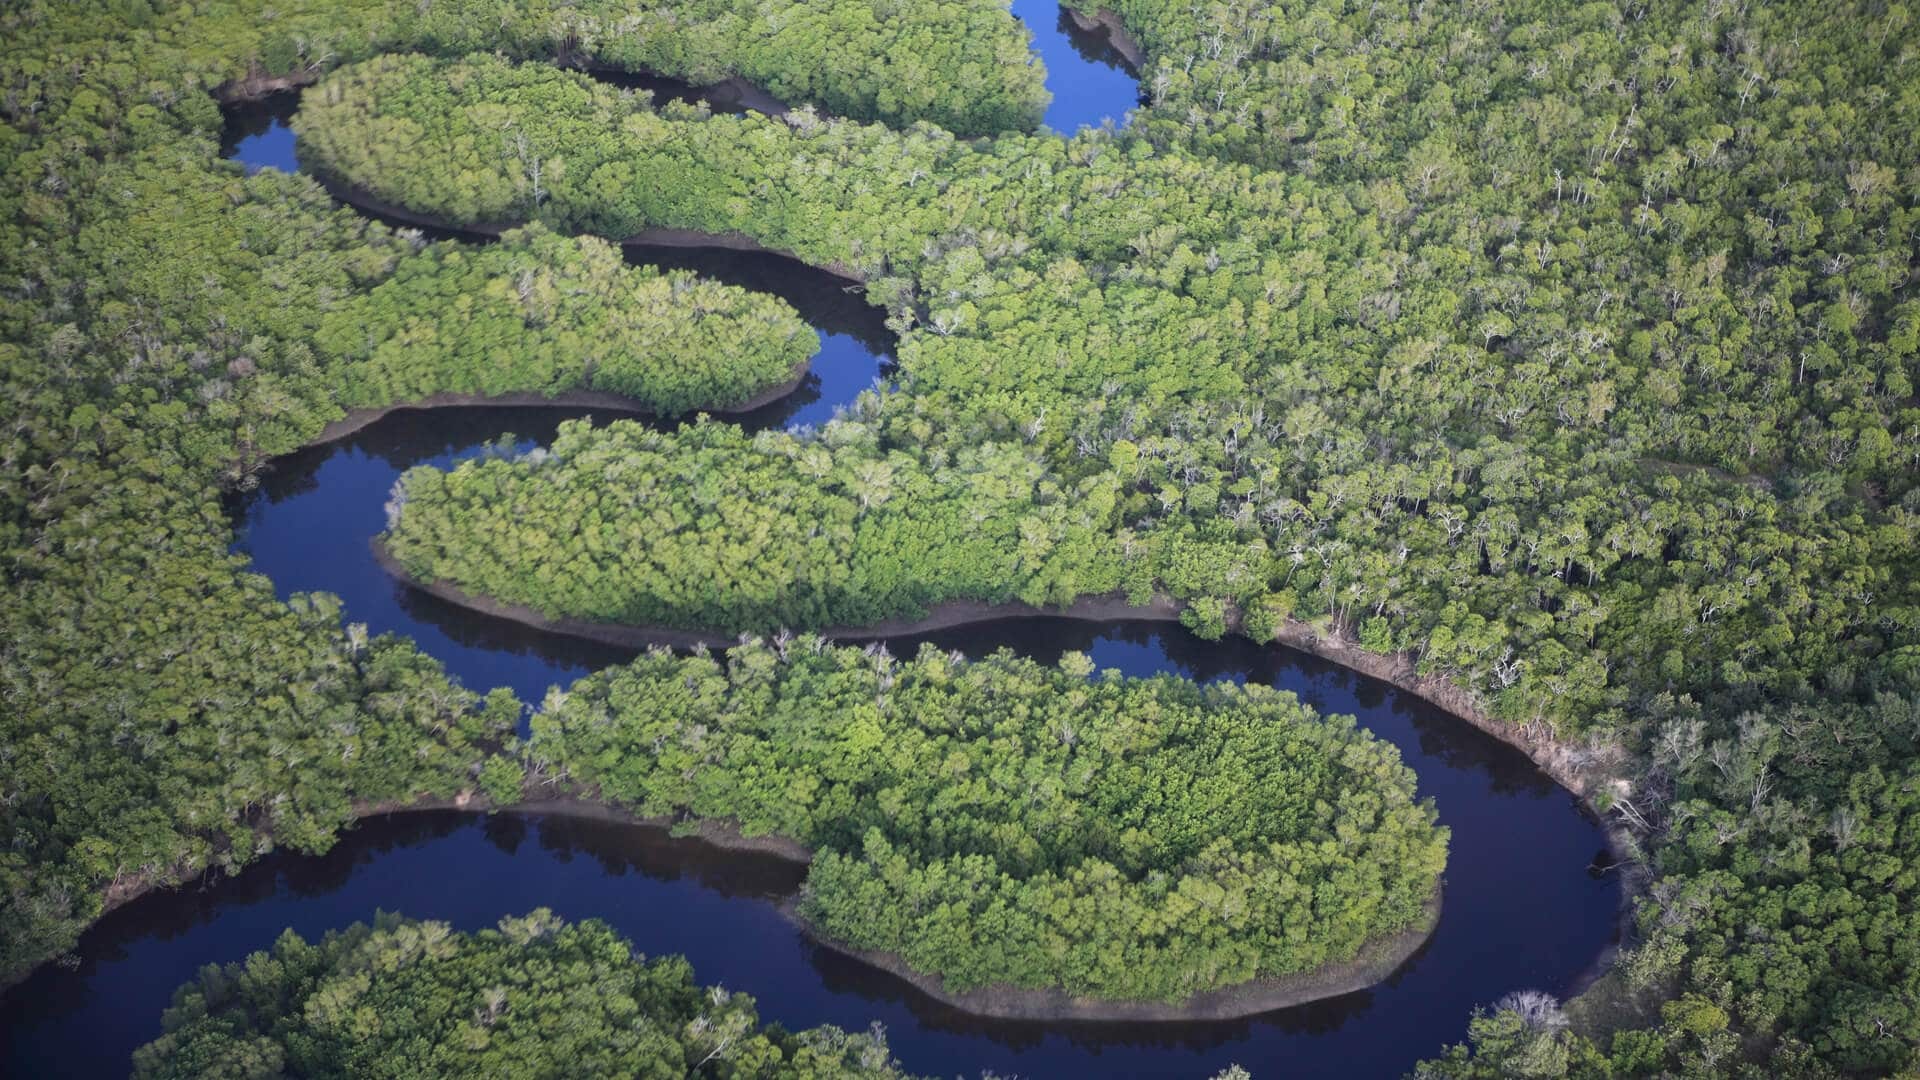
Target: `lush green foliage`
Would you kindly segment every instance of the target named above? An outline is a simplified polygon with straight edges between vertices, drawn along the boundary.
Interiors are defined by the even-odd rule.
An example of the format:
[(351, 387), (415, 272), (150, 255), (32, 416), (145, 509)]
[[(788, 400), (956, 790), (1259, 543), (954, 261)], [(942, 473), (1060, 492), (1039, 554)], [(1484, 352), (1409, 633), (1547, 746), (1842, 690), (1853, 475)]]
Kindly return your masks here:
[[(581, 433), (555, 465), (581, 480), (533, 512), (547, 538), (507, 540), (484, 491), (533, 489), (505, 463), (465, 481), (413, 481), (393, 546), (416, 571), (557, 613), (671, 623), (766, 627), (906, 614), (943, 598), (1058, 600), (1121, 588), (1143, 599), (1155, 585), (1230, 602), (1256, 620), (1289, 606), (1269, 593), (1266, 544), (1207, 518), (1136, 538), (1115, 526), (1181, 507), (1181, 494), (1139, 483), (1176, 438), (1142, 450), (1119, 430), (1096, 438), (1046, 419), (1076, 401), (1116, 394), (1133, 404), (1113, 421), (1130, 426), (1156, 411), (1242, 392), (1259, 355), (1230, 348), (1254, 316), (1272, 321), (1262, 267), (1277, 273), (1284, 253), (1301, 269), (1330, 260), (1311, 246), (1319, 227), (1287, 209), (1298, 198), (1281, 179), (1170, 156), (1131, 162), (1097, 140), (1007, 137), (984, 149), (934, 133), (797, 122), (670, 119), (570, 74), (476, 57), (450, 69), (421, 58), (390, 57), (340, 73), (302, 114), (310, 161), (353, 185), (426, 213), (491, 221), (537, 210), (541, 219), (619, 237), (656, 225), (745, 232), (816, 262), (861, 270), (911, 331), (901, 353), (905, 397), (888, 398), (809, 445), (764, 435), (754, 446), (783, 449), (732, 458), (758, 485), (665, 484), (643, 504), (626, 491), (602, 493), (600, 464), (649, 445), (649, 472), (686, 477), (712, 473), (718, 434)], [(544, 172), (538, 201), (519, 153), (500, 155), (486, 125), (537, 102), (542, 124), (527, 157), (570, 163)], [(551, 526), (581, 498), (595, 501), (619, 548)], [(1181, 194), (1177, 219), (1197, 232), (1190, 242), (1152, 215), (1169, 208), (1113, 196), (1131, 182)], [(447, 156), (449, 183), (425, 184), (411, 162), (429, 151)], [(1104, 267), (1145, 250), (1169, 264), (1151, 277)], [(859, 565), (791, 559), (797, 536)], [(1040, 241), (998, 234), (994, 222), (1033, 222)], [(1202, 487), (1196, 507), (1217, 503), (1223, 491)], [(1009, 348), (1040, 360), (1010, 363)], [(930, 311), (915, 297), (946, 297)], [(567, 575), (535, 568), (568, 562)]]
[(1003, 652), (971, 664), (928, 646), (906, 663), (877, 648), (828, 647), (819, 638), (782, 639), (735, 648), (725, 660), (660, 652), (581, 681), (535, 716), (528, 753), (534, 778), (565, 779), (649, 816), (732, 822), (746, 835), (779, 834), (815, 850), (801, 911), (832, 940), (899, 954), (916, 971), (940, 974), (953, 990), (995, 983), (1120, 998), (1165, 999), (1348, 961), (1366, 941), (1417, 923), (1436, 888), (1447, 842), (1393, 747), (1357, 729), (1350, 718), (1319, 719), (1288, 694), (1260, 686), (1123, 679), (1074, 653), (1053, 669)]
[[(391, 505), (399, 512), (385, 543), (401, 565), (418, 578), (449, 580), (483, 594), (548, 612), (638, 624), (724, 625), (772, 630), (783, 625), (857, 624), (947, 599), (1057, 601), (1118, 586), (1124, 571), (1120, 554), (1100, 529), (1113, 495), (1096, 487), (1060, 492), (1030, 453), (1001, 445), (966, 451), (933, 472), (907, 454), (878, 455), (872, 435), (856, 422), (836, 421), (819, 442), (775, 431), (748, 437), (731, 425), (704, 423), (669, 434), (635, 423), (565, 425), (552, 445), (519, 458), (476, 459), (449, 473), (424, 467), (404, 474)], [(1152, 569), (1140, 563), (1142, 587), (1150, 587)]]
[[(1641, 912), (1647, 939), (1620, 971), (1643, 1018), (1606, 1044), (1608, 1069), (1729, 1071), (1736, 1060), (1896, 1071), (1915, 1059), (1906, 849), (1899, 847), (1920, 649), (1914, 264), (1920, 93), (1910, 12), (1896, 4), (1251, 3), (1114, 1), (1151, 51), (1150, 106), (1129, 134), (962, 143), (934, 130), (656, 115), (565, 76), (474, 60), (461, 88), (410, 59), (345, 75), (326, 122), (328, 168), (425, 209), (478, 221), (491, 214), (615, 236), (644, 223), (734, 229), (866, 275), (903, 330), (901, 390), (863, 405), (821, 478), (791, 477), (783, 450), (727, 450), (731, 467), (770, 469), (794, 519), (752, 525), (796, 537), (847, 512), (835, 479), (882, 465), (955, 506), (992, 498), (934, 484), (965, 452), (1036, 471), (1032, 514), (1075, 499), (1104, 514), (1061, 574), (992, 579), (997, 590), (1052, 598), (1117, 582), (1189, 598), (1195, 625), (1267, 635), (1290, 613), (1375, 650), (1404, 649), (1502, 714), (1629, 749), (1617, 811), (1643, 826), (1660, 876)], [(109, 889), (255, 851), (279, 829), (320, 842), (352, 797), (461, 783), (490, 727), (420, 658), (285, 608), (226, 554), (213, 491), (338, 416), (340, 367), (316, 350), (319, 323), (420, 256), (292, 178), (242, 178), (212, 162), (213, 87), (245, 71), (300, 74), (399, 48), (551, 57), (556, 41), (476, 4), (200, 4), (14, 4), (0, 14), (0, 278), (0, 527), (5, 753), (0, 755), (0, 966), (12, 970), (62, 946)], [(923, 67), (887, 65), (884, 19), (873, 36), (790, 50), (794, 78), (858, 82), (837, 111), (905, 121), (921, 101), (1024, 102), (1031, 68), (929, 90)], [(691, 623), (784, 620), (779, 598), (716, 602), (696, 586), (717, 554), (623, 573), (619, 589)], [(1592, 1067), (1573, 1038), (1531, 1039), (1540, 1010), (1506, 1010), (1475, 1027), (1547, 1071)], [(856, 590), (906, 612), (945, 593), (905, 570)], [(793, 579), (770, 544), (729, 563), (729, 581)], [(650, 451), (668, 472), (726, 443), (700, 430)], [(859, 607), (827, 580), (807, 600), (794, 622)], [(677, 536), (697, 506), (676, 493), (663, 511)], [(1005, 556), (961, 579), (964, 591), (1007, 571)], [(540, 601), (580, 608), (579, 594), (549, 586)], [(482, 122), (513, 119), (528, 151)], [(643, 45), (672, 53), (685, 23)]]
[(617, 393), (667, 414), (738, 403), (793, 378), (819, 346), (819, 339), (787, 304), (776, 298), (700, 280), (689, 273), (627, 267), (615, 247), (591, 238), (564, 239), (535, 226), (480, 249), (440, 243), (403, 262), (379, 285), (328, 312), (314, 334), (320, 354), (350, 359), (330, 378), (337, 401), (350, 408), (401, 403), (448, 391), (485, 395), (589, 389)]
[[(1472, 419), (1437, 401), (1423, 410), (1384, 375), (1355, 404), (1396, 414), (1409, 446), (1384, 461), (1329, 410), (1341, 397), (1284, 351), (1408, 334), (1407, 319), (1343, 321), (1333, 292), (1357, 303), (1398, 258), (1378, 250), (1380, 219), (1345, 210), (1340, 226), (1373, 261), (1342, 274), (1329, 268), (1324, 235), (1346, 195), (1225, 167), (1199, 171), (1178, 154), (1115, 154), (1101, 140), (1000, 139), (991, 149), (871, 128), (673, 120), (654, 115), (564, 73), (467, 60), (443, 76), (426, 60), (392, 58), (341, 74), (309, 118), (316, 159), (370, 190), (432, 213), (487, 218), (534, 211), (560, 225), (620, 235), (655, 224), (749, 232), (817, 262), (862, 268), (912, 329), (902, 349), (903, 393), (875, 401), (863, 427), (879, 436), (865, 456), (875, 468), (906, 452), (931, 465), (986, 436), (1015, 434), (1044, 453), (1058, 491), (1097, 481), (1115, 495), (1102, 530), (1147, 532), (1160, 564), (1203, 567), (1162, 581), (1177, 594), (1230, 604), (1259, 628), (1273, 611), (1319, 612), (1381, 649), (1421, 644), (1426, 667), (1499, 692), (1498, 707), (1519, 717), (1591, 718), (1636, 691), (1729, 684), (1786, 690), (1889, 634), (1910, 634), (1901, 606), (1879, 622), (1863, 618), (1857, 590), (1885, 591), (1912, 547), (1911, 517), (1822, 484), (1797, 484), (1788, 498), (1709, 469), (1655, 467), (1633, 424), (1610, 429), (1611, 406), (1570, 424), (1532, 406), (1481, 418), (1491, 429), (1462, 446), (1438, 441), (1421, 419), (1444, 425)], [(486, 118), (536, 102), (547, 125), (538, 153), (574, 163), (535, 207), (519, 160), (487, 149)], [(433, 520), (438, 568), (450, 571), (496, 539), (459, 541), (450, 521)], [(668, 616), (641, 601), (625, 606), (671, 622), (743, 623), (739, 609), (687, 604)], [(698, 562), (613, 580), (623, 594), (686, 591), (648, 577), (704, 574)], [(791, 531), (829, 533), (834, 498), (797, 498)], [(437, 153), (462, 180), (425, 185), (419, 154)], [(1536, 428), (1560, 463), (1536, 469), (1522, 437)], [(785, 553), (768, 546), (751, 576), (781, 582)], [(526, 562), (485, 578), (491, 589), (538, 572)], [(1331, 282), (1289, 286), (1294, 267), (1326, 270)], [(1035, 224), (1034, 235), (990, 235), (988, 221)], [(1141, 342), (1141, 349), (1066, 350), (1079, 341)], [(1126, 411), (1073, 404), (1111, 392)], [(623, 606), (616, 597), (571, 612), (599, 616)], [(819, 610), (803, 604), (775, 615), (803, 623)], [(1225, 403), (1244, 392), (1278, 395), (1267, 404)], [(568, 609), (524, 586), (510, 597)], [(1114, 583), (1112, 573), (1086, 573), (1088, 592)], [(1428, 381), (1449, 393), (1464, 393), (1471, 379)], [(925, 596), (919, 583), (869, 593)], [(1856, 592), (1809, 587), (1854, 578)], [(1790, 560), (1771, 556), (1793, 542), (1807, 549)], [(1056, 412), (1079, 414), (1072, 426), (1047, 424)], [(1724, 567), (1745, 564), (1753, 572), (1730, 581)], [(1181, 201), (1163, 196), (1177, 177)]]
[(352, 816), (353, 803), (454, 793), (485, 749), (518, 719), (510, 694), (484, 712), (409, 643), (367, 637), (364, 626), (343, 626), (336, 601), (320, 597), (285, 605), (227, 549), (228, 523), (216, 491), (266, 455), (294, 448), (339, 414), (311, 341), (329, 306), (403, 257), (408, 245), (331, 207), (309, 182), (266, 174), (249, 179), (207, 165), (210, 143), (156, 148), (59, 174), (97, 194), (45, 200), (12, 185), (4, 248), (21, 288), (5, 292), (0, 365), (8, 405), (0, 474), (0, 545), (8, 574), (0, 609), (0, 677), (7, 703), (0, 761), (0, 879), (8, 916), (0, 921), (0, 966), (14, 971), (67, 944), (104, 901), (214, 866), (239, 866), (279, 843), (319, 851)]
[[(813, 105), (835, 114), (903, 127), (925, 121), (968, 136), (1036, 128), (1048, 102), (1044, 68), (1031, 52), (1025, 26), (1008, 15), (1007, 0), (690, 0), (219, 0), (189, 6), (154, 0), (122, 4), (97, 0), (79, 5), (26, 3), (10, 8), (8, 43), (21, 47), (14, 85), (29, 94), (14, 105), (34, 121), (32, 101), (58, 106), (78, 85), (72, 74), (42, 66), (47, 57), (99, 56), (117, 67), (108, 79), (94, 78), (80, 115), (102, 136), (113, 130), (118, 109), (142, 100), (138, 93), (123, 103), (120, 93), (156, 76), (170, 93), (213, 87), (243, 75), (304, 81), (333, 66), (392, 51), (416, 50), (448, 55), (490, 51), (518, 58), (654, 74), (706, 86), (740, 76), (790, 105)], [(198, 113), (211, 103), (164, 99), (147, 105)]]
[(535, 60), (563, 56), (580, 65), (655, 73), (706, 86), (739, 76), (791, 104), (812, 103), (834, 114), (903, 126), (922, 120), (969, 136), (1036, 128), (1048, 101), (1043, 67), (1030, 51), (1025, 26), (1008, 16), (1007, 0), (841, 0), (827, 4), (796, 0), (522, 0), (439, 0), (428, 6), (407, 2), (381, 5), (393, 24), (388, 41), (444, 54), (490, 50)]
[[(1642, 997), (1642, 1015), (1602, 1040), (1611, 1050), (1605, 1055), (1556, 1008), (1518, 999), (1472, 1022), (1471, 1041), (1422, 1069), (1433, 1077), (1575, 1076), (1601, 1078), (1634, 1076), (1679, 1066), (1705, 1076), (1735, 1071), (1742, 1065), (1744, 1027), (1788, 1033), (1759, 1070), (1770, 1075), (1893, 1075), (1910, 1066), (1920, 1028), (1920, 771), (1910, 761), (1920, 737), (1920, 701), (1883, 695), (1866, 708), (1798, 708), (1742, 716), (1736, 737), (1710, 741), (1698, 714), (1669, 717), (1668, 731), (1688, 732), (1653, 753), (1681, 777), (1671, 824), (1657, 858), (1662, 877), (1640, 918), (1646, 939), (1613, 977), (1612, 993)], [(1857, 756), (1877, 763), (1858, 772), (1836, 771), (1826, 755), (1794, 753), (1795, 733), (1808, 729), (1875, 742)], [(1908, 762), (1895, 773), (1881, 768), (1889, 747)], [(1801, 795), (1792, 801), (1775, 796), (1775, 787)]]
[(214, 158), (218, 111), (206, 91), (271, 53), (280, 33), (313, 42), (381, 39), (357, 19), (372, 9), (317, 5), (262, 20), (259, 5), (207, 5), (190, 24), (179, 9), (13, 5), (0, 18), (8, 49), (0, 130), (0, 255), (9, 285), (0, 294), (0, 557), (6, 572), (0, 611), (0, 692), (8, 703), (0, 745), (0, 969), (13, 974), (68, 945), (105, 902), (215, 866), (237, 867), (276, 845), (321, 850), (360, 804), (454, 793), (519, 717), (510, 694), (481, 703), (405, 642), (371, 640), (325, 597), (285, 605), (229, 551), (220, 488), (248, 482), (260, 462), (303, 445), (346, 408), (442, 391), (553, 390), (582, 379), (678, 409), (711, 392), (722, 402), (788, 377), (810, 340), (780, 302), (619, 266), (607, 245), (531, 231), (482, 252), (419, 244), (335, 207), (310, 180), (269, 171), (250, 177)]
[[(1632, 749), (1619, 811), (1660, 845), (1685, 833), (1705, 752), (1684, 770), (1659, 755), (1667, 744), (1741, 746), (1743, 714), (1763, 715), (1778, 755), (1849, 773), (1911, 752), (1877, 727), (1875, 695), (1911, 702), (1920, 645), (1918, 313), (1904, 286), (1915, 270), (1915, 62), (1902, 12), (1854, 5), (1745, 9), (1686, 4), (1631, 18), (1614, 7), (1336, 10), (1241, 21), (1286, 44), (1283, 59), (1192, 66), (1232, 77), (1147, 110), (1138, 137), (1004, 138), (987, 147), (806, 119), (720, 124), (642, 115), (554, 76), (468, 61), (462, 87), (394, 101), (377, 70), (346, 73), (326, 123), (341, 131), (340, 174), (409, 200), (402, 159), (377, 149), (416, 122), (426, 150), (500, 193), (488, 212), (614, 235), (649, 223), (744, 231), (817, 262), (859, 268), (904, 329), (901, 388), (856, 416), (878, 459), (940, 468), (961, 448), (1004, 439), (1038, 452), (1056, 491), (1113, 490), (1112, 542), (1147, 552), (1156, 585), (1191, 601), (1194, 625), (1266, 633), (1290, 613), (1377, 651), (1411, 650), (1424, 670), (1476, 691), (1496, 713)], [(1642, 998), (1690, 994), (1720, 1010), (1748, 1049), (1832, 1042), (1835, 1013), (1773, 1007), (1719, 975), (1717, 930), (1674, 914), (1656, 889)], [(481, 151), (476, 117), (519, 96), (580, 118), (556, 128), (552, 153), (591, 165), (539, 205), (517, 197), (515, 163)], [(1755, 821), (1822, 821), (1839, 808), (1837, 792), (1773, 763), (1707, 800)], [(1801, 943), (1791, 952), (1845, 997), (1884, 982), (1890, 939), (1872, 936), (1858, 953)], [(670, 621), (765, 624), (660, 578), (706, 572), (684, 561), (636, 567), (621, 592), (677, 600)], [(1161, 7), (1140, 26), (1164, 71), (1179, 35), (1230, 57), (1232, 39), (1185, 8)], [(1302, 87), (1271, 129), (1239, 124), (1221, 102), (1270, 78)], [(451, 501), (433, 523), (441, 572), (482, 543), (457, 541)], [(1784, 826), (1725, 833), (1728, 859), (1792, 835), (1837, 841)], [(787, 500), (803, 519), (769, 529), (805, 535), (841, 504), (824, 494)], [(1661, 1042), (1664, 1068), (1711, 1057), (1696, 1038)], [(1285, 179), (1190, 157), (1219, 152), (1295, 170)], [(419, 207), (457, 217), (482, 213), (448, 186)], [(1431, 44), (1380, 50), (1388, 22)], [(526, 565), (494, 570), (487, 589), (535, 577)], [(926, 589), (889, 583), (874, 592), (925, 603)], [(782, 580), (770, 554), (742, 579)]]
[(797, 1080), (900, 1076), (879, 1033), (852, 1035), (827, 1026), (794, 1034), (760, 1024), (751, 997), (696, 985), (689, 965), (679, 957), (647, 961), (601, 921), (568, 924), (542, 908), (522, 917), (503, 918), (496, 930), (457, 934), (444, 923), (410, 921), (389, 915), (330, 934), (314, 945), (286, 931), (272, 949), (240, 963), (205, 968), (197, 981), (181, 987), (165, 1017), (166, 1034), (136, 1052), (134, 1075), (145, 1080), (296, 1076), (310, 1078), (495, 1077), (776, 1077)]

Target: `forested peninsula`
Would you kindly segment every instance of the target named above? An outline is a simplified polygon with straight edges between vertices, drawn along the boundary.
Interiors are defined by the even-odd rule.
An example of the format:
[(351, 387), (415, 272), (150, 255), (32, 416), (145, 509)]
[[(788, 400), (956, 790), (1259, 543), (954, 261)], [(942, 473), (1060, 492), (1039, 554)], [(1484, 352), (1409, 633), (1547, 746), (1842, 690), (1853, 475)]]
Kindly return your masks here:
[(701, 280), (690, 274), (629, 267), (610, 244), (590, 238), (564, 239), (535, 226), (486, 247), (431, 244), (355, 301), (327, 313), (316, 330), (315, 343), (325, 356), (349, 358), (335, 383), (336, 400), (351, 412), (419, 402), (438, 394), (469, 395), (481, 400), (519, 393), (554, 398), (567, 391), (587, 390), (630, 401), (638, 408), (669, 414), (744, 406), (792, 384), (818, 346), (818, 336), (779, 299)]
[[(816, 852), (803, 917), (954, 982), (1170, 997), (1344, 956), (1368, 935), (1417, 924), (1445, 841), (1413, 798), (1411, 778), (1340, 721), (1319, 721), (1278, 697), (976, 660), (978, 709), (943, 708), (938, 655), (779, 657), (779, 630), (861, 625), (957, 601), (1060, 607), (1087, 596), (1181, 604), (1195, 632), (1266, 641), (1309, 635), (1387, 657), (1551, 748), (1609, 819), (1632, 832), (1648, 880), (1630, 936), (1597, 986), (1569, 1004), (1521, 994), (1462, 1019), (1468, 1038), (1419, 1067), (1425, 1076), (1889, 1075), (1920, 1062), (1920, 52), (1910, 11), (1878, 0), (1801, 5), (1480, 0), (1456, 5), (1129, 1), (1104, 6), (1143, 48), (1143, 105), (1127, 128), (1035, 135), (1043, 70), (1000, 0), (561, 3), (154, 1), (13, 4), (0, 16), (0, 970), (14, 977), (70, 948), (109, 906), (276, 850), (323, 851), (367, 807), (451, 800), (555, 779), (640, 812), (731, 819)], [(511, 692), (461, 687), (410, 641), (373, 635), (331, 596), (287, 600), (230, 550), (225, 494), (353, 412), (454, 395), (604, 393), (678, 413), (748, 401), (792, 379), (811, 335), (781, 302), (686, 277), (623, 266), (607, 243), (653, 229), (738, 235), (864, 281), (901, 336), (895, 383), (815, 431), (751, 435), (723, 422), (565, 428), (549, 449), (406, 475), (384, 544), (408, 574), (553, 615), (766, 636), (744, 659), (649, 655), (555, 693), (523, 740)], [(401, 999), (435, 1004), (407, 1051), (484, 1068), (489, 1045), (571, 1064), (591, 1050), (520, 1039), (513, 1014), (663, 1019), (617, 1066), (678, 1075), (711, 1048), (686, 1032), (729, 1024), (759, 1061), (894, 1068), (875, 1042), (760, 1029), (746, 1009), (699, 994), (683, 966), (634, 964), (611, 935), (538, 918), (474, 938), (397, 923), (266, 960), (190, 991), (140, 1068), (158, 1076), (316, 1056), (314, 1070), (375, 1075), (385, 1043), (355, 1019)], [(485, 250), (431, 242), (339, 207), (312, 178), (253, 175), (217, 159), (218, 101), (306, 86), (299, 117), (302, 162), (346, 188), (450, 225), (526, 226)], [(741, 78), (794, 107), (780, 118), (654, 105), (568, 68), (621, 68), (709, 83)], [(1170, 931), (1080, 954), (1039, 898), (1188, 905)], [(1027, 915), (1028, 949), (996, 954), (978, 934), (886, 905), (971, 882)], [(1211, 920), (1225, 898), (1284, 913), (1310, 880), (1350, 903), (1303, 942)], [(619, 994), (514, 996), (526, 950), (580, 948)], [(1289, 845), (1342, 854), (1361, 869), (1235, 874)], [(792, 702), (860, 700), (828, 722)], [(1157, 743), (1133, 712), (1173, 717)]]
[(1103, 1001), (1171, 1004), (1142, 1014), (1178, 1017), (1183, 999), (1229, 988), (1237, 993), (1212, 1011), (1226, 1016), (1359, 987), (1336, 983), (1302, 995), (1300, 977), (1354, 961), (1365, 947), (1412, 930), (1358, 985), (1386, 975), (1430, 932), (1447, 842), (1394, 750), (1340, 718), (1322, 719), (1272, 689), (1094, 676), (1092, 662), (1075, 653), (1053, 669), (1003, 653), (969, 663), (927, 647), (911, 660), (805, 637), (739, 647), (720, 659), (659, 651), (553, 694), (534, 717), (525, 752), (531, 786), (561, 783), (653, 819), (722, 823), (746, 837), (776, 835), (813, 852), (799, 914), (826, 943), (892, 955), (965, 1007), (976, 988), (1063, 992), (1063, 998), (1001, 993), (1013, 1015), (1127, 1016)]
[(501, 918), (498, 928), (462, 934), (441, 923), (384, 915), (308, 942), (289, 931), (268, 952), (245, 964), (209, 966), (197, 982), (181, 987), (165, 1019), (166, 1035), (136, 1052), (133, 1073), (140, 1080), (196, 1080), (207, 1077), (625, 1076), (677, 1080), (682, 1077), (905, 1078), (879, 1032), (849, 1033), (829, 1027), (791, 1033), (760, 1022), (752, 997), (698, 984), (684, 961), (642, 957), (602, 922), (567, 923), (546, 909)]

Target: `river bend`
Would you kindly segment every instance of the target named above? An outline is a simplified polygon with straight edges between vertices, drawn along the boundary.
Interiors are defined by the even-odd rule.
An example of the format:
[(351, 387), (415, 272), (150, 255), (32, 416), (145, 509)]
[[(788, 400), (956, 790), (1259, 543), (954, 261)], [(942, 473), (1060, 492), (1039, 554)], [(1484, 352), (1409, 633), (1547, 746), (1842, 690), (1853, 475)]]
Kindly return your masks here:
[[(1167, 624), (1039, 619), (980, 625), (889, 643), (900, 654), (925, 641), (977, 655), (1004, 647), (1049, 662), (1071, 648), (1129, 674), (1260, 681), (1291, 690), (1322, 713), (1347, 713), (1398, 747), (1453, 834), (1443, 916), (1432, 941), (1395, 976), (1370, 990), (1245, 1020), (1167, 1025), (982, 1021), (933, 1002), (896, 979), (810, 943), (776, 908), (803, 880), (802, 867), (628, 826), (530, 814), (407, 813), (365, 821), (323, 857), (272, 856), (237, 876), (145, 897), (106, 917), (81, 939), (76, 967), (46, 966), (10, 995), (0, 1016), (0, 1071), (8, 1075), (121, 1076), (132, 1048), (156, 1036), (169, 993), (205, 964), (239, 960), (289, 927), (310, 938), (387, 909), (475, 930), (540, 905), (571, 919), (605, 918), (647, 953), (685, 953), (702, 981), (753, 994), (764, 1018), (798, 1028), (827, 1022), (856, 1030), (880, 1021), (904, 1066), (919, 1073), (1202, 1078), (1236, 1061), (1260, 1076), (1391, 1076), (1460, 1037), (1470, 1011), (1518, 988), (1567, 993), (1613, 939), (1620, 893), (1600, 826), (1519, 752), (1405, 692), (1304, 654), (1236, 639), (1209, 644)], [(543, 444), (578, 409), (453, 408), (397, 412), (344, 439), (281, 459), (258, 490), (234, 501), (236, 544), (284, 595), (318, 589), (341, 595), (349, 619), (414, 638), (468, 687), (510, 686), (525, 700), (632, 654), (460, 610), (392, 581), (368, 551), (392, 483), (406, 467)], [(629, 260), (674, 267), (786, 298), (822, 335), (824, 346), (799, 392), (738, 421), (752, 428), (818, 425), (887, 373), (893, 343), (880, 314), (837, 279), (775, 256), (697, 249), (629, 249)], [(1032, 25), (1057, 98), (1045, 122), (1059, 132), (1126, 114), (1138, 89), (1107, 43), (1039, 0), (1015, 0), (1014, 11)], [(287, 117), (296, 99), (285, 97), (231, 112), (225, 150), (249, 167), (297, 168)]]

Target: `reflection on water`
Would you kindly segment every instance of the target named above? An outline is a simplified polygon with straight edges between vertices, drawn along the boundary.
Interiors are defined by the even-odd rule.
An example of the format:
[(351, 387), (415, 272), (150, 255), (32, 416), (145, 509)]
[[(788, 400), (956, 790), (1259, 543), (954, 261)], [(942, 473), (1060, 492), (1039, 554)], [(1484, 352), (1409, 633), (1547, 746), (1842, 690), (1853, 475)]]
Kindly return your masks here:
[(1026, 24), (1033, 38), (1033, 48), (1047, 68), (1046, 86), (1054, 97), (1042, 120), (1052, 130), (1070, 135), (1082, 127), (1099, 126), (1104, 119), (1123, 124), (1129, 112), (1141, 102), (1137, 76), (1113, 47), (1104, 28), (1082, 31), (1058, 0), (1012, 0), (1012, 13)]
[(291, 119), (298, 108), (299, 94), (296, 90), (269, 94), (259, 101), (223, 107), (223, 124), (219, 140), (221, 157), (241, 163), (249, 176), (269, 167), (291, 174), (299, 171), (295, 150), (295, 136), (290, 126)]

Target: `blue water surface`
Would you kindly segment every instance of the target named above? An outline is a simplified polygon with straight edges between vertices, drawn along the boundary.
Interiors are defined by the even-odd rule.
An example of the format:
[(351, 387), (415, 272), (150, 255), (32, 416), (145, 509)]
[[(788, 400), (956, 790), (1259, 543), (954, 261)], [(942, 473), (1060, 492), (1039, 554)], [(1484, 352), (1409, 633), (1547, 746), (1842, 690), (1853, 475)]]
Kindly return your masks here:
[(1012, 0), (1011, 11), (1031, 30), (1033, 48), (1047, 67), (1046, 85), (1054, 97), (1042, 120), (1046, 126), (1068, 136), (1083, 127), (1100, 126), (1107, 119), (1121, 125), (1139, 102), (1138, 77), (1112, 45), (1105, 29), (1081, 30), (1064, 7), (1051, 0)]
[(298, 107), (299, 97), (297, 90), (271, 94), (261, 101), (230, 107), (223, 111), (223, 125), (220, 138), (222, 156), (241, 164), (249, 176), (269, 167), (291, 174), (299, 171), (295, 150), (297, 140), (289, 122)]

